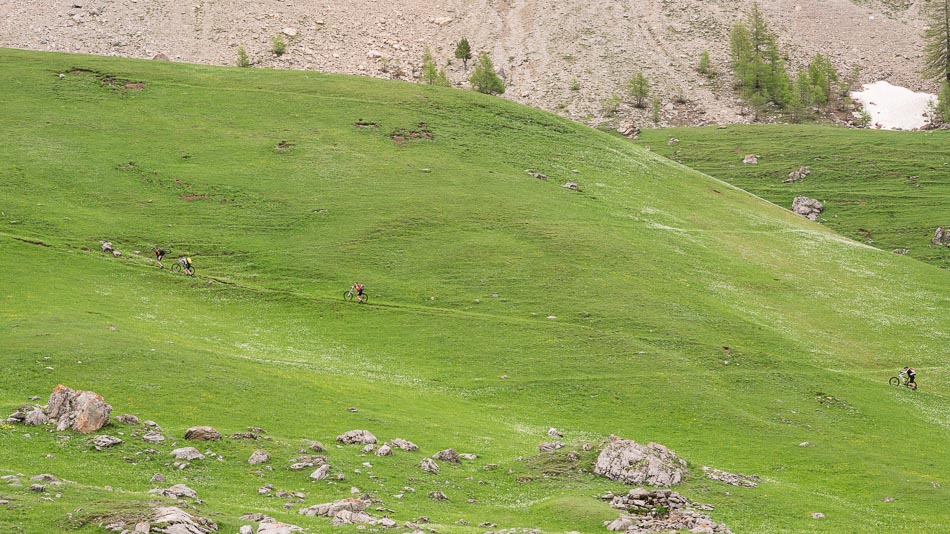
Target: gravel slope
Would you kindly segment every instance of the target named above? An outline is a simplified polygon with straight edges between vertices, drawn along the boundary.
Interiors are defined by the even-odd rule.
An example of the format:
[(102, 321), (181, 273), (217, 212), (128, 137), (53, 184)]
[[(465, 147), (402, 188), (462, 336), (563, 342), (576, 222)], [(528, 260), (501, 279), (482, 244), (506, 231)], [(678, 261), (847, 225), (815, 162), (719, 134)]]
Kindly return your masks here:
[[(529, 0), (403, 0), (387, 3), (359, 0), (294, 1), (246, 0), (177, 2), (170, 0), (0, 0), (0, 46), (146, 58), (162, 54), (175, 61), (225, 65), (234, 63), (238, 46), (245, 45), (256, 67), (307, 69), (406, 79), (417, 76), (423, 46), (429, 43), (440, 63), (451, 59), (455, 41), (466, 35), (476, 50), (487, 50), (506, 76), (509, 88), (505, 97), (593, 124), (603, 121), (602, 103), (613, 93), (622, 93), (624, 81), (640, 68), (650, 77), (663, 104), (663, 123), (746, 122), (725, 75), (711, 83), (693, 70), (702, 50), (709, 49), (716, 69), (726, 73), (728, 28), (743, 17), (750, 0), (567, 0), (556, 2)], [(919, 79), (923, 24), (915, 6), (892, 1), (808, 0), (776, 0), (761, 3), (794, 69), (821, 50), (844, 72), (859, 65), (863, 82), (885, 81), (915, 90), (933, 92), (936, 88)], [(271, 38), (285, 31), (289, 51), (279, 59), (269, 52)], [(451, 80), (462, 85), (467, 73), (455, 59), (447, 69)], [(624, 107), (611, 120), (626, 118), (645, 121), (645, 112)], [(680, 92), (689, 102), (674, 102)], [(575, 78), (580, 89), (570, 90)]]

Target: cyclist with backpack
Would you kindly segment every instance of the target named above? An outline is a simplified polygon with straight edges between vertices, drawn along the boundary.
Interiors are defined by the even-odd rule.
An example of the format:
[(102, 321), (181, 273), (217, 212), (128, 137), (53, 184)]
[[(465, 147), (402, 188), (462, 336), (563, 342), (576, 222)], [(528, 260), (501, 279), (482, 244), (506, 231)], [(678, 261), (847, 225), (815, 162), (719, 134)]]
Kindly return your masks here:
[(916, 371), (913, 367), (905, 366), (901, 372), (899, 373), (902, 377), (906, 377), (906, 385), (913, 389), (917, 389), (917, 385), (915, 381)]

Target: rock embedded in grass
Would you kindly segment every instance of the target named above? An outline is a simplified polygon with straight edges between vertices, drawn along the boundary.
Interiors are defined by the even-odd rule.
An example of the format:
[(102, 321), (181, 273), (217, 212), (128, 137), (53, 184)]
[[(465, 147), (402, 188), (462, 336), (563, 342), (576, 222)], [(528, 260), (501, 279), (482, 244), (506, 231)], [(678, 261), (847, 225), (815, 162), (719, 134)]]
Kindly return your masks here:
[(212, 521), (198, 516), (194, 516), (176, 507), (163, 507), (156, 509), (152, 518), (150, 525), (150, 532), (178, 533), (197, 534), (205, 534), (218, 531), (218, 526)]
[(164, 442), (165, 438), (160, 432), (154, 431), (149, 431), (142, 435), (143, 441), (150, 443), (159, 443)]
[(194, 490), (183, 484), (177, 484), (165, 489), (158, 488), (148, 491), (149, 494), (155, 494), (170, 498), (180, 499), (185, 497), (198, 500), (198, 495)]
[(425, 458), (419, 465), (422, 470), (426, 472), (433, 473), (438, 473), (440, 469), (437, 463), (433, 459), (429, 458)]
[(132, 425), (136, 425), (141, 424), (139, 420), (136, 416), (129, 414), (122, 414), (118, 416), (117, 415), (116, 420), (125, 424)]
[(448, 498), (444, 492), (438, 490), (429, 493), (429, 498), (435, 500), (439, 501), (448, 500)]
[(418, 451), (419, 447), (412, 442), (399, 438), (394, 438), (387, 443), (392, 447), (398, 448), (405, 451)]
[(309, 476), (310, 479), (317, 480), (321, 480), (327, 478), (329, 471), (330, 467), (327, 463), (319, 467), (313, 472)]
[(451, 448), (437, 452), (433, 457), (434, 459), (447, 462), (454, 463), (461, 463), (459, 456), (455, 450)]
[(559, 449), (563, 448), (563, 444), (559, 442), (555, 441), (553, 442), (543, 442), (539, 444), (539, 452), (552, 452)]
[(812, 221), (816, 221), (818, 217), (824, 210), (824, 205), (816, 199), (800, 196), (793, 199), (792, 211)]
[(184, 439), (191, 441), (212, 441), (221, 440), (222, 434), (212, 427), (208, 426), (197, 426), (187, 429), (184, 435)]
[(312, 440), (306, 439), (302, 441), (305, 443), (306, 447), (315, 452), (325, 452), (326, 450), (325, 446), (321, 442)]
[(48, 418), (46, 414), (38, 406), (36, 408), (28, 412), (25, 417), (23, 421), (24, 424), (32, 426), (37, 426), (47, 424)]
[(110, 448), (123, 442), (122, 440), (116, 437), (107, 435), (99, 435), (92, 438), (91, 441), (96, 449), (97, 450), (101, 450), (106, 448)]
[(269, 454), (265, 451), (261, 450), (257, 450), (252, 453), (248, 460), (248, 463), (253, 465), (260, 464), (268, 462), (270, 458)]
[(194, 460), (204, 460), (206, 457), (193, 447), (184, 447), (173, 450), (170, 454), (175, 458), (179, 460), (185, 460), (189, 461)]
[(755, 475), (734, 474), (705, 466), (701, 469), (706, 473), (707, 478), (725, 483), (731, 485), (741, 487), (754, 488), (758, 487), (759, 477)]
[(375, 455), (380, 457), (387, 456), (392, 456), (393, 452), (390, 446), (384, 443), (379, 449), (375, 451)]
[(340, 435), (336, 438), (336, 441), (346, 444), (357, 444), (364, 445), (377, 443), (377, 438), (370, 432), (366, 430), (352, 430)]

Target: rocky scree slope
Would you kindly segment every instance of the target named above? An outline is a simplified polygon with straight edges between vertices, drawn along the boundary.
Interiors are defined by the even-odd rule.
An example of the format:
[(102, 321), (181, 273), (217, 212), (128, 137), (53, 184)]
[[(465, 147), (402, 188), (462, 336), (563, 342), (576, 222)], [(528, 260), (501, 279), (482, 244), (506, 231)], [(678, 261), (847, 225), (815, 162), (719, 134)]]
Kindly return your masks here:
[[(650, 112), (623, 105), (616, 115), (605, 116), (602, 103), (613, 94), (622, 94), (625, 81), (641, 68), (651, 80), (662, 107), (662, 124), (684, 125), (750, 121), (732, 92), (728, 68), (728, 31), (735, 21), (745, 19), (751, 0), (567, 1), (546, 5), (536, 0), (447, 0), (435, 3), (411, 0), (382, 4), (365, 0), (293, 3), (274, 0), (178, 3), (167, 0), (145, 2), (0, 0), (0, 46), (28, 49), (86, 53), (223, 65), (235, 65), (239, 45), (245, 47), (255, 67), (315, 70), (411, 80), (420, 76), (422, 48), (429, 44), (439, 64), (453, 61), (446, 69), (451, 82), (464, 87), (468, 73), (459, 60), (453, 60), (454, 43), (465, 35), (476, 51), (488, 51), (508, 85), (507, 98), (593, 124), (626, 117), (645, 123)], [(920, 79), (923, 22), (916, 4), (910, 2), (829, 0), (778, 0), (761, 6), (789, 59), (789, 68), (797, 70), (819, 51), (829, 56), (842, 74), (860, 66), (862, 82), (885, 80), (897, 85), (933, 92), (935, 88)], [(695, 71), (699, 56), (707, 48), (719, 77), (709, 80)], [(279, 34), (288, 44), (286, 53), (278, 57), (271, 52), (271, 39)]]

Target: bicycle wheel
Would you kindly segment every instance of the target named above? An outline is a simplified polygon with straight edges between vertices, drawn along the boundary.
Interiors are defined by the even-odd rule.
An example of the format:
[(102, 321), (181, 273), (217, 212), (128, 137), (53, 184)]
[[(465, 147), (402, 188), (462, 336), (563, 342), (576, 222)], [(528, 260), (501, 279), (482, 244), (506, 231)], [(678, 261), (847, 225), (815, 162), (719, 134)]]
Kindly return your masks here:
[(367, 303), (368, 299), (368, 295), (365, 293), (363, 293), (361, 302), (359, 302), (364, 304)]
[(899, 386), (900, 384), (900, 379), (897, 377), (891, 377), (889, 380), (889, 384), (892, 386)]
[(917, 386), (916, 382), (911, 382), (913, 383), (908, 383), (907, 386), (908, 387), (912, 390), (915, 391), (917, 390)]
[(171, 270), (172, 272), (179, 273), (182, 271), (182, 266), (180, 263), (176, 263), (172, 265)]
[(353, 299), (354, 295), (355, 294), (351, 291), (347, 291), (343, 293), (343, 299), (346, 301), (350, 301)]

